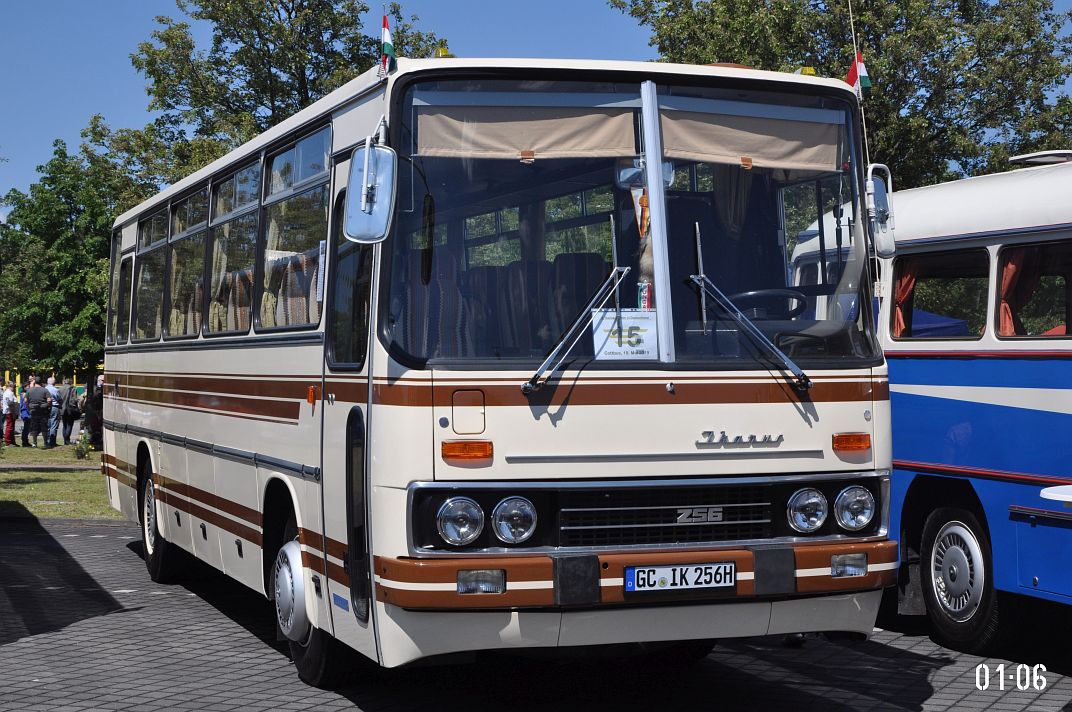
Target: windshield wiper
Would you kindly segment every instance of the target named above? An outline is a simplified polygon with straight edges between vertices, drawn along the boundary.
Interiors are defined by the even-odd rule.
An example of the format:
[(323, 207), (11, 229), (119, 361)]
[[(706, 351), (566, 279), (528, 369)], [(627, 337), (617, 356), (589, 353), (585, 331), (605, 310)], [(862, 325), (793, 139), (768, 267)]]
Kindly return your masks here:
[(795, 378), (794, 386), (801, 391), (809, 390), (814, 382), (783, 352), (720, 290), (711, 281), (701, 270), (701, 274), (691, 275), (690, 279), (699, 287), (703, 304), (709, 298), (737, 323), (741, 331), (751, 338), (755, 344), (759, 346), (782, 363), (787, 371), (793, 374)]
[[(522, 394), (528, 395), (542, 387), (553, 372), (559, 368), (572, 348), (583, 334), (582, 327), (587, 327), (594, 319), (593, 309), (602, 308), (612, 294), (616, 294), (618, 285), (629, 272), (631, 268), (615, 266), (584, 308), (558, 340), (555, 346), (530, 379), (521, 385)], [(557, 357), (558, 361), (548, 369), (549, 365)]]

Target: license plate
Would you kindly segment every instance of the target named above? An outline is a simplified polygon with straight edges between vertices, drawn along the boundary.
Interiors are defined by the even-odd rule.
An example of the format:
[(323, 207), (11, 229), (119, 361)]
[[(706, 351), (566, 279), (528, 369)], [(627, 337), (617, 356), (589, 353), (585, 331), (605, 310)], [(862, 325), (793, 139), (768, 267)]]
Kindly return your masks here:
[(718, 563), (639, 567), (626, 567), (624, 580), (626, 593), (654, 591), (672, 591), (681, 590), (731, 587), (735, 586), (735, 562), (720, 562)]

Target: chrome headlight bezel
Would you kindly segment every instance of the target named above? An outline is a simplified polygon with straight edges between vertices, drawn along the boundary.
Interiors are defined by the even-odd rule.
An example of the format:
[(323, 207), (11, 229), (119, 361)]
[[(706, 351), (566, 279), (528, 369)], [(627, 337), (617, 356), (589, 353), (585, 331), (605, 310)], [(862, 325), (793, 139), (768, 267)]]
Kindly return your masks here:
[[(523, 543), (531, 538), (536, 530), (538, 519), (537, 509), (531, 501), (524, 497), (515, 495), (504, 498), (497, 504), (492, 513), (492, 531), (500, 541), (511, 545)], [(521, 535), (515, 538), (511, 538), (502, 531), (501, 525), (511, 526), (503, 518), (510, 506), (518, 503), (521, 507), (527, 507), (531, 515), (531, 522)]]
[[(447, 499), (439, 508), (436, 515), (436, 528), (443, 541), (452, 546), (465, 546), (476, 540), (483, 531), (485, 516), (482, 508), (476, 501), (468, 497), (460, 496), (455, 496)], [(467, 535), (459, 537), (451, 537), (446, 530), (450, 523), (447, 519), (453, 511), (469, 506), (470, 514), (476, 523), (472, 531)]]
[[(825, 495), (818, 489), (814, 487), (805, 487), (797, 490), (787, 499), (786, 514), (789, 526), (795, 531), (802, 534), (812, 534), (820, 530), (826, 522), (829, 514), (829, 504)], [(818, 505), (817, 509), (819, 513), (817, 520), (814, 524), (799, 524), (793, 515), (800, 511), (805, 499), (810, 499), (812, 503)], [(809, 521), (812, 515), (805, 513), (805, 522)]]
[[(874, 494), (868, 489), (860, 485), (851, 485), (842, 489), (835, 500), (833, 509), (834, 519), (841, 528), (850, 532), (862, 531), (871, 525), (877, 512), (877, 503)], [(850, 513), (851, 499), (862, 495), (868, 503), (869, 514), (861, 525), (847, 524), (841, 515), (848, 514), (854, 519), (858, 515)]]

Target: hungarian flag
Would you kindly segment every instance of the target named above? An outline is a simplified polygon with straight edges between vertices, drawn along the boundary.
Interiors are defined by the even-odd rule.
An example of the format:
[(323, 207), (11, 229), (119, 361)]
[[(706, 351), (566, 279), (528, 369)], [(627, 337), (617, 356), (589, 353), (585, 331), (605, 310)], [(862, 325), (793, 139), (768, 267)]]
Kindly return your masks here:
[(857, 52), (855, 61), (849, 71), (845, 80), (847, 84), (851, 85), (857, 94), (862, 99), (870, 91), (871, 83), (861, 52)]
[(395, 70), (397, 65), (395, 52), (387, 15), (384, 15), (382, 29), (382, 48), (380, 73), (385, 75)]

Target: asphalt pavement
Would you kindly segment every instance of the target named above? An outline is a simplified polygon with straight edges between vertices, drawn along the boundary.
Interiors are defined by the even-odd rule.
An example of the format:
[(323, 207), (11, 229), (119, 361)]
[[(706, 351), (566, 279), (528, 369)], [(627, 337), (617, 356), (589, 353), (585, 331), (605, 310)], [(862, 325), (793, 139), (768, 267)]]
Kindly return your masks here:
[[(942, 648), (930, 640), (925, 627), (876, 631), (869, 641), (851, 641), (809, 636), (801, 647), (789, 647), (780, 638), (722, 641), (705, 661), (685, 669), (669, 668), (650, 658), (601, 657), (593, 650), (549, 660), (489, 653), (468, 662), (417, 666), (381, 673), (355, 661), (353, 678), (335, 691), (318, 690), (300, 683), (282, 645), (275, 641), (271, 607), (262, 597), (200, 565), (186, 581), (168, 586), (151, 583), (143, 564), (137, 527), (128, 523), (105, 525), (27, 519), (0, 521), (0, 710), (409, 710), (635, 710), (877, 710), (1027, 710), (1072, 712), (1072, 621), (1066, 608), (1042, 607), (1035, 614), (1038, 625), (1028, 627), (1003, 657), (984, 659)], [(983, 679), (981, 665), (988, 666), (989, 689), (978, 689)], [(1001, 685), (997, 679), (1000, 664), (1007, 678)], [(1018, 690), (1017, 671), (1028, 688)]]

